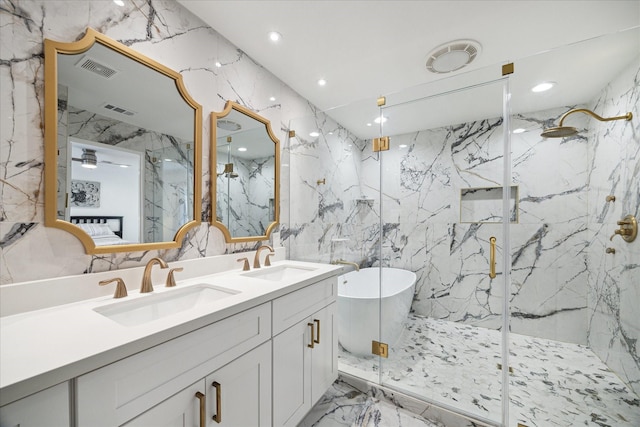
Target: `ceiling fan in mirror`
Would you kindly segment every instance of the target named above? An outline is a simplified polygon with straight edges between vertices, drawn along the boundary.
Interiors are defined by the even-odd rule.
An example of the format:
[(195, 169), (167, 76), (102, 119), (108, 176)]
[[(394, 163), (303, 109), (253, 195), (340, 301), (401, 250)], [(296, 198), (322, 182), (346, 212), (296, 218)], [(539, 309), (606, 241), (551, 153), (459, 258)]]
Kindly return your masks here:
[(118, 166), (123, 168), (127, 168), (132, 165), (127, 164), (114, 162), (107, 160), (102, 160), (98, 161), (95, 149), (91, 149), (83, 148), (81, 157), (72, 157), (72, 161), (80, 162), (82, 167), (89, 169), (93, 169), (97, 168), (98, 163)]

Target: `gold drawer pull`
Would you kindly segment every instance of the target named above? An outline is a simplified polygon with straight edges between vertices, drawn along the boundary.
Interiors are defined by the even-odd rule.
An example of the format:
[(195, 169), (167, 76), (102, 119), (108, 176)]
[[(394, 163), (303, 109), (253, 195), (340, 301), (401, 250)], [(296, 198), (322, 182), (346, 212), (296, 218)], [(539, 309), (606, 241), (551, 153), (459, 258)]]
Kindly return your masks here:
[(199, 423), (200, 427), (206, 427), (206, 414), (205, 416), (206, 408), (206, 399), (204, 394), (198, 391), (199, 392), (196, 392), (195, 396), (199, 401), (200, 412), (199, 415)]
[(491, 236), (490, 241), (490, 270), (489, 277), (492, 279), (496, 277), (496, 264), (495, 260), (496, 242), (496, 238)]
[(221, 403), (221, 384), (217, 382), (213, 382), (212, 385), (215, 389), (216, 397), (216, 402), (217, 414), (213, 415), (212, 418), (215, 422), (220, 423), (221, 423), (221, 408), (222, 410)]
[(315, 338), (314, 327), (314, 323), (308, 323), (309, 328), (310, 326), (311, 332), (311, 341), (309, 345), (308, 343), (308, 347), (313, 349), (314, 348)]
[(314, 321), (317, 327), (317, 339), (313, 341), (317, 344), (320, 344), (320, 320), (316, 319), (314, 319)]

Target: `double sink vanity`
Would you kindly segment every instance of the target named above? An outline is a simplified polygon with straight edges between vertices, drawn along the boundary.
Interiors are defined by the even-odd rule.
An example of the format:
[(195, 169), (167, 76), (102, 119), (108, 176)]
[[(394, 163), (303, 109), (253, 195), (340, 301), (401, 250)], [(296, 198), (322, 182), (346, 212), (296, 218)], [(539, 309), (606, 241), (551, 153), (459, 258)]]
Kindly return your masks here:
[[(244, 271), (236, 269), (201, 275), (207, 262), (229, 265), (238, 254), (183, 262), (185, 271), (177, 274), (175, 286), (166, 287), (160, 277), (167, 276), (166, 270), (154, 269), (153, 292), (132, 291), (124, 299), (109, 295), (0, 317), (0, 426), (161, 426), (166, 425), (295, 426), (337, 378), (337, 339), (335, 314), (338, 266), (282, 260), (265, 267)], [(104, 289), (97, 283), (110, 273), (84, 274), (85, 286)], [(139, 278), (143, 268), (117, 271)]]

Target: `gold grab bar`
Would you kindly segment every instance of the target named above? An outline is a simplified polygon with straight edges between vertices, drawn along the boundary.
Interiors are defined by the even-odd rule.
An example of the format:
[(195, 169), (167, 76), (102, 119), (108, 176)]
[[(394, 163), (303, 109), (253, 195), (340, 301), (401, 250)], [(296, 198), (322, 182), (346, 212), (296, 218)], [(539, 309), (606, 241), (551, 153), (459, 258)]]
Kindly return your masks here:
[(221, 390), (221, 384), (217, 382), (214, 381), (212, 384), (216, 391), (216, 403), (217, 413), (211, 417), (216, 423), (221, 423)]
[(496, 242), (496, 238), (492, 236), (490, 239), (490, 270), (489, 277), (493, 280), (496, 276), (496, 267), (495, 258)]
[(320, 344), (320, 320), (316, 319), (314, 319), (314, 321), (317, 327), (317, 339), (316, 339), (313, 341), (317, 344)]
[(198, 391), (199, 392), (196, 392), (195, 396), (199, 401), (200, 410), (199, 417), (199, 423), (200, 427), (206, 427), (206, 414), (205, 416), (206, 408), (206, 399), (204, 394)]
[(314, 327), (314, 323), (308, 323), (309, 328), (310, 326), (311, 332), (311, 340), (309, 345), (308, 343), (308, 347), (313, 349), (314, 348), (315, 338)]

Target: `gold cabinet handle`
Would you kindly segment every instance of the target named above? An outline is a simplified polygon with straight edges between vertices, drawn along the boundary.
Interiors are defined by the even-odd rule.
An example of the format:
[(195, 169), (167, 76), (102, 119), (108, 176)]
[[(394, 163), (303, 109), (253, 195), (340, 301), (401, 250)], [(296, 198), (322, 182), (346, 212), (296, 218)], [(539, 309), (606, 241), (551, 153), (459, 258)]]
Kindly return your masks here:
[(308, 323), (309, 328), (310, 326), (311, 332), (311, 340), (309, 345), (308, 343), (308, 347), (313, 349), (314, 348), (315, 338), (314, 327), (314, 323)]
[(496, 242), (496, 238), (492, 236), (490, 239), (490, 270), (489, 277), (492, 279), (496, 277), (496, 265), (495, 258)]
[(317, 330), (317, 339), (314, 340), (314, 343), (319, 344), (320, 344), (320, 320), (316, 319), (314, 319), (314, 323), (316, 324)]
[(213, 382), (212, 385), (215, 388), (216, 404), (217, 413), (211, 417), (217, 423), (221, 423), (221, 414), (222, 410), (221, 403), (221, 384), (217, 382)]
[(205, 416), (206, 408), (206, 398), (204, 394), (198, 391), (199, 392), (196, 392), (195, 396), (199, 401), (200, 412), (199, 415), (199, 423), (200, 427), (206, 427), (206, 414)]

